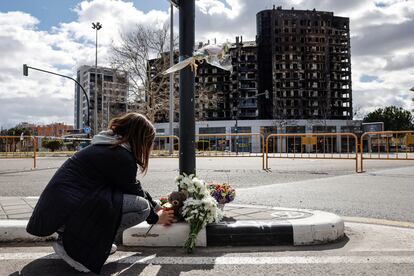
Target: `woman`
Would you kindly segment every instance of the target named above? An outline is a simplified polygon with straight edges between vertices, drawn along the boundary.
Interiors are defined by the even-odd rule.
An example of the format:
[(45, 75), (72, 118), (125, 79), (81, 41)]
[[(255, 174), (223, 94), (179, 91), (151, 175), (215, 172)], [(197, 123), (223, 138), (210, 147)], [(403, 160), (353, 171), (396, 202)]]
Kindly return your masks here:
[(123, 230), (146, 220), (149, 224), (171, 224), (173, 219), (173, 211), (165, 211), (153, 201), (150, 195), (142, 189), (140, 182), (136, 180), (137, 166), (141, 173), (146, 174), (150, 153), (155, 136), (155, 130), (152, 124), (143, 115), (136, 113), (129, 113), (112, 120), (109, 125), (109, 130), (94, 136), (92, 144), (80, 151), (70, 158), (59, 168), (42, 193), (27, 226), (27, 233), (38, 236), (48, 236), (58, 231), (59, 237), (58, 242), (53, 246), (57, 254), (77, 270), (86, 272), (91, 271), (99, 273), (110, 253), (115, 236), (120, 237)]

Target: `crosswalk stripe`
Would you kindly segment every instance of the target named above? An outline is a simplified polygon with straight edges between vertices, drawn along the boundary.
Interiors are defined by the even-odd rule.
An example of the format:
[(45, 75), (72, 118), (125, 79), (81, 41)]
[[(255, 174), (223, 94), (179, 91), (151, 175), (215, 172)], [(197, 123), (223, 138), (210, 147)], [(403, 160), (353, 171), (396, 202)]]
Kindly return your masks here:
[[(124, 254), (119, 254), (109, 257), (108, 262), (113, 262), (129, 264), (142, 264), (165, 265), (257, 265), (280, 264), (336, 264), (340, 263), (345, 264), (394, 264), (414, 264), (414, 255), (406, 255), (400, 256), (392, 255), (370, 256), (300, 256), (258, 257), (245, 256), (235, 257), (229, 257), (225, 256), (219, 257), (157, 257), (156, 255), (142, 256), (137, 256), (136, 253), (130, 252)], [(0, 253), (0, 261), (13, 260), (55, 259), (60, 259), (56, 254), (36, 252), (34, 253)]]

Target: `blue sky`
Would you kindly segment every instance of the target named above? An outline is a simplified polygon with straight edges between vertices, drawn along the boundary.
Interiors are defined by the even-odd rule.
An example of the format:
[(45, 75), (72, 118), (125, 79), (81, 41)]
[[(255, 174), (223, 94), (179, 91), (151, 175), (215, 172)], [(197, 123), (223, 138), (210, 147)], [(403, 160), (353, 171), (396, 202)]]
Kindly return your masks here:
[[(65, 22), (70, 22), (76, 20), (77, 16), (73, 10), (80, 1), (81, 0), (0, 0), (0, 12), (16, 11), (20, 11), (28, 13), (34, 16), (40, 20), (40, 22), (37, 26), (39, 30), (49, 30), (52, 26), (56, 26), (60, 23)], [(145, 12), (155, 9), (156, 10), (167, 10), (169, 6), (169, 2), (166, 0), (136, 0), (132, 1), (124, 1), (127, 2), (133, 2), (136, 8)]]

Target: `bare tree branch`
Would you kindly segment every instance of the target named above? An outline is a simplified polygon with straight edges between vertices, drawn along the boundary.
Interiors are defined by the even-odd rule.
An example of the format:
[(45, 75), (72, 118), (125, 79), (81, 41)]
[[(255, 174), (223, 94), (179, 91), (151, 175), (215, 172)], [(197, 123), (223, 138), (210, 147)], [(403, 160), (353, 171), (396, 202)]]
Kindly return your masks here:
[(168, 99), (169, 95), (168, 90), (169, 77), (162, 74), (169, 66), (169, 25), (164, 25), (161, 29), (157, 29), (141, 25), (137, 25), (136, 29), (131, 32), (121, 34), (121, 41), (119, 45), (112, 44), (111, 66), (115, 69), (129, 72), (130, 91), (133, 95), (134, 103), (139, 112), (143, 113), (152, 121), (156, 121), (157, 119), (166, 120), (168, 115)]

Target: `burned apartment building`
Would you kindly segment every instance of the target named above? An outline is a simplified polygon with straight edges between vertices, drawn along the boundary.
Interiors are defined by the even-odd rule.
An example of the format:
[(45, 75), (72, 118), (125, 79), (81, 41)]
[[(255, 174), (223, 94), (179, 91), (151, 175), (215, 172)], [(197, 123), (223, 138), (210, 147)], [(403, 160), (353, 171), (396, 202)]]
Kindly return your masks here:
[(232, 87), (230, 94), (230, 101), (229, 103), (232, 111), (230, 119), (257, 119), (259, 114), (257, 100), (258, 102), (257, 63), (257, 49), (255, 41), (249, 41), (243, 42), (242, 36), (236, 38), (236, 43), (234, 43), (230, 49), (230, 53), (232, 58), (233, 70), (231, 75)]
[[(349, 18), (334, 16), (333, 12), (327, 12), (312, 10), (284, 10), (280, 7), (257, 13), (257, 32), (256, 41), (243, 41), (242, 37), (237, 37), (230, 47), (233, 71), (229, 72), (205, 63), (199, 64), (195, 78), (195, 116), (198, 121), (229, 120), (281, 119), (286, 120), (348, 120), (352, 119), (352, 93)], [(156, 85), (162, 87), (158, 93), (163, 102), (168, 103), (168, 77)], [(168, 122), (168, 107), (157, 112), (155, 122)], [(178, 73), (175, 73), (175, 120), (178, 120)], [(206, 45), (201, 43), (195, 49)], [(158, 74), (158, 69), (150, 75)]]
[(259, 119), (352, 119), (352, 101), (349, 18), (334, 16), (333, 12), (323, 12), (312, 10), (284, 10), (280, 7), (266, 10), (257, 13), (257, 28), (258, 72), (259, 94), (271, 91), (269, 99), (259, 98)]
[(231, 84), (229, 72), (211, 65), (205, 62), (198, 66), (195, 81), (195, 116), (196, 120), (227, 120), (230, 116), (229, 93), (231, 89)]
[[(257, 97), (257, 50), (255, 41), (249, 41), (243, 42), (241, 37), (236, 37), (236, 42), (231, 44), (229, 50), (232, 59), (233, 71), (231, 72), (215, 67), (205, 62), (199, 64), (195, 77), (195, 114), (196, 120), (203, 121), (223, 120), (246, 119), (257, 119), (258, 114)], [(148, 75), (151, 80), (151, 95), (154, 100), (160, 103), (162, 107), (158, 108), (154, 117), (155, 122), (161, 123), (169, 120), (168, 116), (169, 76), (165, 76), (160, 73), (168, 67), (163, 63), (162, 58), (150, 60), (148, 64)], [(174, 73), (174, 84), (175, 122), (179, 119), (178, 99), (179, 91), (179, 72)], [(206, 45), (201, 43), (196, 46), (197, 49)], [(144, 97), (149, 105), (152, 99)], [(178, 62), (178, 52), (175, 58), (175, 62)]]
[(232, 62), (233, 71), (231, 72), (220, 69), (206, 63), (202, 63), (199, 67), (195, 81), (196, 82), (195, 99), (195, 108), (196, 118), (200, 120), (222, 120), (245, 119), (256, 119), (258, 115), (257, 98), (257, 50), (255, 41), (249, 41), (243, 42), (241, 37), (236, 37), (236, 42), (232, 43), (229, 50)]

